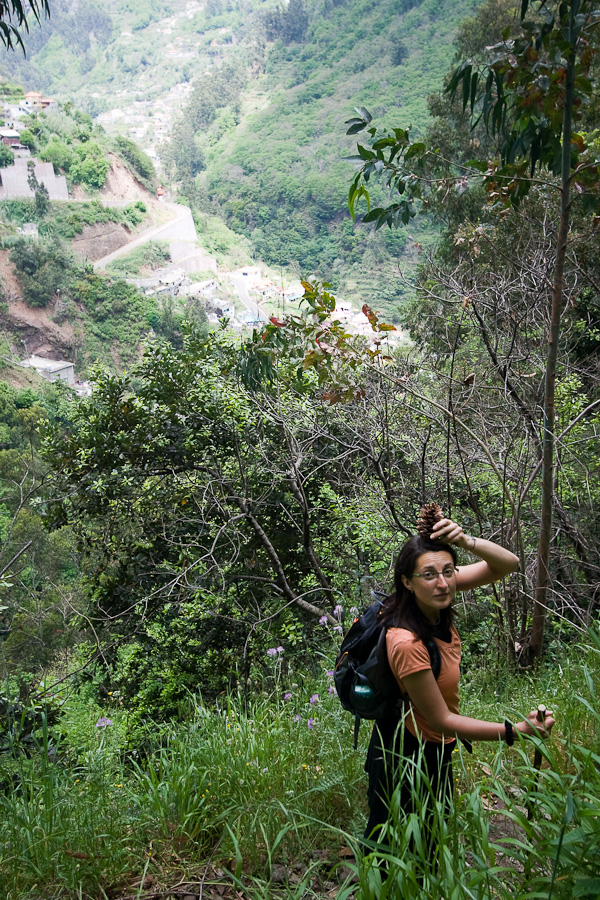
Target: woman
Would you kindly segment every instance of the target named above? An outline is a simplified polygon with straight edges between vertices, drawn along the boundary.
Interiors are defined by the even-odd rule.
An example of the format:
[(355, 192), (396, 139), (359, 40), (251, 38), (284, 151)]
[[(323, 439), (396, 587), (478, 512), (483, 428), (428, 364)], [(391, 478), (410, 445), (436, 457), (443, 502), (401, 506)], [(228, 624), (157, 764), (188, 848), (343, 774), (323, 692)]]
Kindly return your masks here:
[[(398, 719), (379, 720), (374, 729), (365, 766), (369, 776), (369, 816), (365, 837), (376, 840), (388, 816), (388, 801), (400, 777), (401, 784), (400, 803), (403, 810), (410, 811), (414, 805), (414, 780), (410, 760), (420, 765), (431, 785), (431, 793), (447, 804), (452, 792), (451, 754), (458, 737), (466, 742), (474, 740), (504, 740), (511, 746), (515, 730), (525, 735), (548, 735), (555, 721), (548, 711), (543, 724), (536, 719), (537, 711), (532, 711), (525, 720), (513, 725), (508, 721), (492, 722), (461, 716), (458, 710), (458, 691), (460, 656), (460, 639), (454, 626), (452, 604), (457, 590), (470, 590), (504, 578), (516, 569), (519, 561), (514, 554), (490, 541), (465, 535), (462, 528), (450, 519), (440, 518), (426, 536), (416, 535), (403, 546), (395, 566), (395, 591), (382, 608), (382, 619), (387, 628), (386, 640), (389, 664), (402, 692), (410, 698), (410, 711), (405, 720), (403, 729), (398, 729)], [(424, 642), (434, 638), (441, 657), (439, 677), (434, 678), (430, 654)], [(480, 558), (478, 562), (457, 568), (456, 546)]]

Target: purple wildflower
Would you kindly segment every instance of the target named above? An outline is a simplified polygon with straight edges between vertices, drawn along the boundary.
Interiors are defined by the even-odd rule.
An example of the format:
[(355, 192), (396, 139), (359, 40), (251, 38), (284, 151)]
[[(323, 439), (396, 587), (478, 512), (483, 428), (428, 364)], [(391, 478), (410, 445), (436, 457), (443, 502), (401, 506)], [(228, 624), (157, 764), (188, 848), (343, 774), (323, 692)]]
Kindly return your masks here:
[(293, 719), (294, 722), (298, 722), (301, 721), (301, 716), (298, 714), (294, 716)]
[(342, 634), (343, 633), (343, 629), (341, 625), (335, 625), (333, 629), (334, 632)]
[(339, 605), (336, 605), (333, 611), (334, 616), (341, 618), (342, 615), (344, 610), (343, 611), (343, 606)]
[(320, 625), (327, 625), (328, 623), (328, 618), (326, 615), (322, 615), (324, 616), (320, 617), (319, 622)]
[(334, 673), (334, 670), (328, 670), (326, 673), (327, 676), (329, 677), (333, 677)]
[(267, 655), (272, 657), (277, 655), (277, 649), (275, 648), (269, 648), (267, 651)]
[(283, 646), (279, 646), (275, 649), (278, 654), (282, 654), (284, 652), (284, 648)]
[(289, 701), (292, 697), (292, 693), (290, 692), (286, 692), (283, 697), (284, 701)]
[(96, 724), (95, 728), (105, 728), (112, 725), (113, 724), (112, 720), (104, 716), (100, 718)]
[(334, 694), (335, 693), (335, 689), (334, 686), (330, 685), (328, 689), (328, 693), (330, 694)]
[(316, 693), (312, 695), (310, 699), (310, 704), (313, 705), (319, 701), (319, 697), (317, 693)]
[(309, 730), (312, 729), (315, 721), (314, 718), (309, 718), (308, 723), (307, 721), (307, 726)]

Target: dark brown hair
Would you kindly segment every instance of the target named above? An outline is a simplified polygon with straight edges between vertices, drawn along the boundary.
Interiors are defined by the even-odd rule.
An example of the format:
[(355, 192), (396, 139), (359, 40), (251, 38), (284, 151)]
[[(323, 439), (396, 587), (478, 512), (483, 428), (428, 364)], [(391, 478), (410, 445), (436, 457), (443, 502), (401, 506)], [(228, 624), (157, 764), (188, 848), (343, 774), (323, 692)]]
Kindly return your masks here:
[[(425, 641), (432, 633), (432, 624), (419, 609), (414, 594), (403, 584), (402, 575), (409, 579), (413, 576), (419, 556), (428, 552), (447, 552), (451, 557), (456, 567), (457, 555), (453, 545), (431, 540), (420, 535), (414, 535), (401, 549), (395, 564), (394, 577), (394, 591), (384, 604), (382, 612), (382, 621), (389, 627), (404, 627), (414, 632), (417, 638)], [(454, 609), (450, 606), (440, 612), (440, 628), (444, 630), (449, 629), (454, 619)]]

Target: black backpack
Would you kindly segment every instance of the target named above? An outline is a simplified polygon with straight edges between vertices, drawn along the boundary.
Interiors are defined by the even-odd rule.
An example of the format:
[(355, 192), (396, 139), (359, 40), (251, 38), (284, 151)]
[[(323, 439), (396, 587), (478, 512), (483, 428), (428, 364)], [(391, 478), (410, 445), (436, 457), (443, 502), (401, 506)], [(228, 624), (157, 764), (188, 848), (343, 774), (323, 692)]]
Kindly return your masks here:
[[(342, 707), (355, 715), (354, 748), (357, 748), (358, 731), (361, 719), (380, 719), (400, 717), (409, 698), (402, 694), (388, 662), (386, 643), (387, 626), (383, 625), (380, 616), (386, 594), (373, 591), (374, 602), (356, 619), (343, 639), (334, 669), (334, 682)], [(441, 667), (441, 657), (439, 649), (434, 639), (430, 637), (425, 643), (429, 654), (434, 678), (438, 678)]]

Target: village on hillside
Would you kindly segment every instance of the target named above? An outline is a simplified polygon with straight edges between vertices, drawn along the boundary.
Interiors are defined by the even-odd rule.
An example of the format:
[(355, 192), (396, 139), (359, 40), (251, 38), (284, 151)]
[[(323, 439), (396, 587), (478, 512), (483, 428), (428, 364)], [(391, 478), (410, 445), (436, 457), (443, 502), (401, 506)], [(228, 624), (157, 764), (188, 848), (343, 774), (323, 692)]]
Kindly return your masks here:
[[(170, 262), (147, 276), (124, 278), (147, 295), (159, 299), (176, 298), (184, 305), (196, 299), (204, 305), (209, 325), (215, 327), (224, 320), (239, 333), (267, 322), (272, 315), (280, 316), (297, 309), (304, 292), (299, 281), (284, 286), (282, 278), (278, 285), (267, 267), (252, 264), (233, 271), (219, 270), (216, 258), (209, 256), (200, 246), (190, 208), (165, 201), (163, 191), (159, 188), (156, 199), (173, 217), (132, 237), (115, 250), (104, 256), (100, 238), (92, 248), (86, 243), (87, 257), (97, 271), (104, 272), (108, 265), (143, 243), (159, 240), (168, 242)], [(0, 200), (34, 199), (34, 182), (46, 187), (50, 201), (81, 202), (70, 193), (65, 175), (55, 171), (53, 164), (32, 156), (30, 147), (20, 141), (31, 115), (59, 109), (57, 101), (30, 90), (20, 99), (4, 100), (1, 113), (0, 140), (14, 154), (14, 164), (0, 168)], [(22, 367), (33, 369), (48, 381), (62, 380), (82, 396), (92, 391), (89, 383), (76, 380), (73, 361), (49, 358), (33, 353), (21, 362)], [(340, 298), (332, 317), (343, 322), (350, 333), (361, 334), (371, 341), (374, 336), (367, 316)], [(21, 236), (34, 240), (38, 238), (38, 224), (28, 221), (16, 230)], [(115, 203), (114, 199), (107, 199), (100, 190), (98, 199), (107, 207)], [(400, 338), (394, 334), (386, 338), (392, 346), (396, 344)]]

